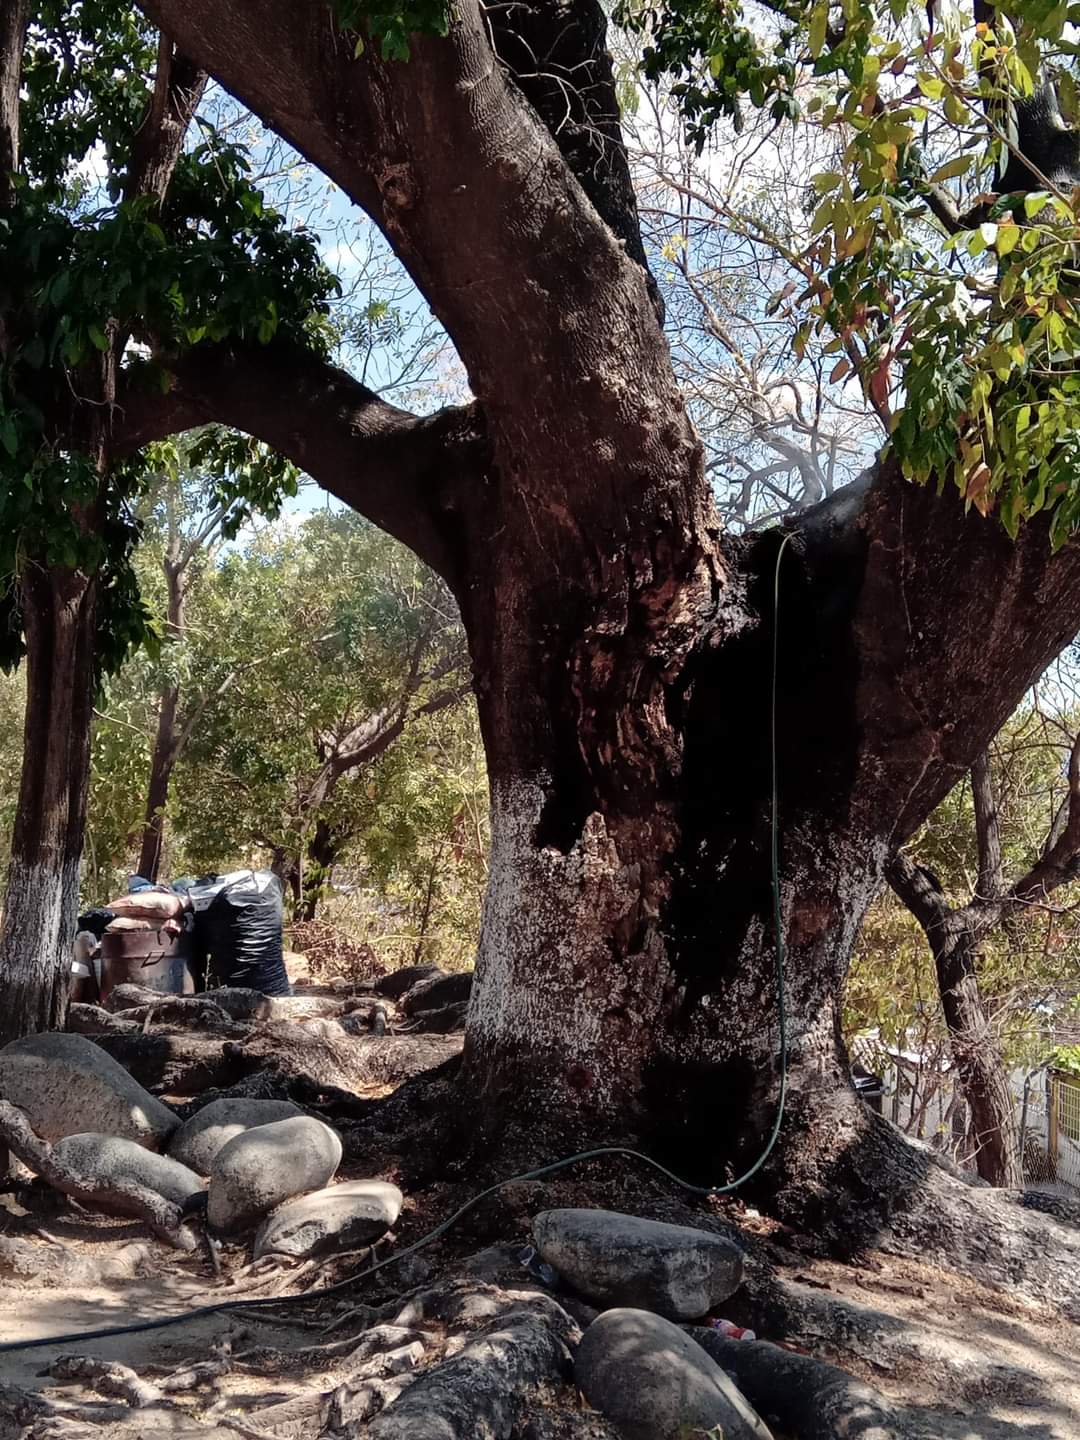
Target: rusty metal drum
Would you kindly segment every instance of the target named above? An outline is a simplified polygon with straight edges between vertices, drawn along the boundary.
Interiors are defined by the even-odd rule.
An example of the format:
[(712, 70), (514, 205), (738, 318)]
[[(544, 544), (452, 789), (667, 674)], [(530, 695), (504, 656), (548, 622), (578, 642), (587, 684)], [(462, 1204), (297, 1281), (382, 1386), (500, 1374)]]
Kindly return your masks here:
[(132, 983), (167, 994), (192, 994), (196, 990), (192, 966), (192, 936), (187, 930), (177, 934), (158, 929), (140, 930), (125, 929), (112, 932), (106, 930), (101, 942), (101, 1000), (105, 1000), (112, 989), (123, 983)]

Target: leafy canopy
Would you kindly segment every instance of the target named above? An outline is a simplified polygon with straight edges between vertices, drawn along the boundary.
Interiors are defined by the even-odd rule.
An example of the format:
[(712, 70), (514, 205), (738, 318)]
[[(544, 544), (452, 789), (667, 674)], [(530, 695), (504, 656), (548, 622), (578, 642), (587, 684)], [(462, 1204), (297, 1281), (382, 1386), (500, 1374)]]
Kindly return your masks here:
[[(1057, 0), (974, 1), (954, 7), (912, 0), (659, 0), (616, 0), (615, 20), (640, 40), (642, 73), (666, 84), (693, 140), (703, 148), (721, 122), (739, 127), (746, 102), (785, 123), (821, 130), (834, 141), (835, 164), (813, 180), (814, 236), (807, 259), (816, 278), (802, 295), (775, 298), (803, 315), (796, 348), (823, 334), (837, 359), (833, 378), (856, 377), (891, 431), (891, 447), (907, 475), (919, 482), (952, 483), (984, 514), (996, 511), (1012, 536), (1025, 518), (1050, 511), (1053, 543), (1061, 544), (1080, 525), (1080, 340), (1079, 195), (1070, 176), (1046, 157), (1030, 156), (1036, 174), (1013, 166), (1010, 192), (999, 183), (1018, 147), (1017, 108), (1048, 87), (1068, 126), (1080, 117), (1075, 70), (1080, 4)], [(447, 10), (438, 0), (396, 6), (391, 17), (365, 0), (334, 0), (339, 23), (371, 36), (445, 32)], [(384, 53), (404, 58), (408, 45), (393, 39)]]
[(1018, 163), (1024, 102), (1060, 107), (1064, 126), (1078, 119), (1075, 31), (1080, 5), (1031, 0), (953, 9), (894, 0), (879, 4), (817, 0), (757, 7), (765, 22), (751, 30), (737, 4), (624, 2), (620, 17), (645, 36), (644, 70), (667, 78), (699, 145), (724, 115), (737, 119), (741, 97), (781, 118), (823, 130), (834, 139), (835, 167), (814, 176), (813, 242), (808, 256), (817, 278), (792, 304), (805, 312), (796, 348), (814, 334), (831, 333), (835, 380), (854, 370), (891, 430), (891, 449), (911, 479), (949, 481), (985, 515), (994, 509), (1011, 535), (1027, 517), (1050, 510), (1054, 544), (1061, 544), (1080, 524), (1077, 435), (1080, 431), (1080, 318), (1076, 261), (1080, 194), (1059, 158), (1065, 132), (1051, 121), (1049, 155), (1028, 154), (1029, 169)]
[[(138, 530), (132, 507), (164, 463), (159, 451), (126, 456), (110, 454), (108, 434), (113, 397), (122, 384), (167, 391), (168, 375), (150, 354), (178, 355), (201, 343), (223, 341), (264, 344), (276, 338), (298, 345), (321, 347), (324, 309), (336, 283), (322, 264), (312, 235), (289, 227), (252, 181), (245, 151), (200, 121), (161, 204), (154, 195), (129, 193), (137, 137), (149, 114), (158, 41), (136, 8), (113, 0), (38, 5), (24, 54), (21, 171), (14, 179), (12, 203), (0, 210), (0, 308), (5, 328), (0, 363), (0, 576), (6, 581), (0, 629), (0, 662), (11, 665), (22, 653), (17, 578), (25, 562), (61, 566), (99, 576), (99, 658), (107, 670), (134, 644), (154, 637), (129, 561)], [(286, 462), (245, 440), (222, 439), (213, 431), (199, 460), (216, 466), (222, 484), (268, 505), (296, 480)]]

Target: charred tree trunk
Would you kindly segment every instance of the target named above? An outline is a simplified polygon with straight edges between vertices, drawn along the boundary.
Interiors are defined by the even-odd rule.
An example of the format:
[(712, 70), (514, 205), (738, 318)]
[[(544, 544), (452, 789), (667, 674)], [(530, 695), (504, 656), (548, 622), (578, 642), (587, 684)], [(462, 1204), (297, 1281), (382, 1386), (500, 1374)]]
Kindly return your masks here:
[[(770, 894), (769, 834), (773, 584), (780, 535), (722, 543), (698, 441), (678, 390), (643, 266), (618, 238), (632, 232), (615, 93), (604, 65), (600, 6), (575, 31), (559, 6), (522, 6), (499, 17), (528, 43), (510, 43), (475, 0), (459, 0), (445, 38), (415, 36), (408, 67), (385, 64), (307, 9), (276, 0), (144, 0), (144, 9), (376, 219), (455, 343), (478, 401), (475, 448), (448, 445), (441, 469), (426, 464), (432, 431), (333, 379), (304, 393), (328, 423), (305, 435), (231, 366), (212, 392), (206, 374), (182, 376), (171, 396), (268, 437), (434, 565), (456, 592), (468, 633), (491, 784), (492, 856), (463, 1068), (470, 1120), (527, 1119), (528, 1145), (550, 1157), (576, 1136), (633, 1135), (682, 1148), (699, 1173), (720, 1178), (760, 1155), (777, 1111), (781, 1057)], [(787, 947), (791, 1112), (761, 1186), (773, 1209), (857, 1241), (916, 1191), (929, 1164), (853, 1096), (840, 1031), (841, 997), (852, 941), (889, 860), (963, 773), (1080, 622), (1080, 549), (1050, 552), (1045, 525), (1027, 525), (1017, 541), (932, 486), (919, 490), (891, 465), (804, 515), (783, 566), (778, 677), (781, 924)], [(574, 114), (559, 83), (536, 83), (536, 54), (574, 75)], [(395, 470), (384, 462), (404, 436), (414, 462)]]
[[(520, 574), (499, 576), (510, 588), (466, 616), (481, 677), (479, 701), (492, 778), (493, 856), (466, 1047), (466, 1077), (483, 1094), (483, 1113), (543, 1114), (552, 1132), (545, 1153), (570, 1134), (642, 1137), (703, 1180), (737, 1176), (761, 1154), (776, 1114), (781, 1064), (769, 858), (773, 596), (780, 537), (774, 533), (729, 549), (731, 585), (751, 620), (735, 625), (724, 605), (699, 617), (699, 641), (683, 663), (664, 669), (665, 639), (641, 619), (620, 629), (621, 655), (602, 622), (560, 635), (557, 616), (575, 617), (542, 597), (535, 623), (495, 660), (489, 656), (501, 614), (523, 615)], [(869, 1237), (927, 1174), (896, 1132), (856, 1100), (841, 1031), (843, 987), (859, 925), (893, 854), (965, 772), (1014, 707), (1048, 654), (1066, 643), (1080, 606), (1080, 553), (1059, 555), (1070, 612), (1048, 625), (1038, 605), (1048, 539), (1034, 527), (1017, 542), (886, 467), (851, 492), (805, 515), (781, 568), (777, 697), (781, 912), (785, 947), (789, 1105), (779, 1144), (756, 1184), (770, 1207), (847, 1245)], [(964, 1051), (969, 1082), (982, 1098), (983, 1166), (1012, 1164), (1008, 1121), (964, 982), (971, 951), (951, 944), (945, 974), (957, 1025), (976, 1042)], [(1001, 628), (993, 645), (975, 623), (962, 639), (943, 618), (976, 605), (982, 582), (995, 591)], [(859, 1196), (853, 1217), (834, 1208), (842, 1194)], [(952, 678), (967, 648), (963, 697)], [(531, 751), (534, 768), (523, 776), (513, 762)]]
[(4, 996), (0, 1041), (64, 1025), (71, 947), (78, 913), (79, 873), (85, 823), (95, 671), (96, 581), (78, 572), (28, 563), (20, 583), (20, 599), (25, 629), (27, 690), (23, 764), (0, 942), (0, 992)]

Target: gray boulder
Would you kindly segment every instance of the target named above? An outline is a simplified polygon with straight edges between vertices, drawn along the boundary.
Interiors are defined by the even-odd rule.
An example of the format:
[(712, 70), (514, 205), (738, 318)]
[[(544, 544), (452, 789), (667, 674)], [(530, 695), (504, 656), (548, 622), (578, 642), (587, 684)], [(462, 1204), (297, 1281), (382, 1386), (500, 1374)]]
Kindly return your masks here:
[(541, 1258), (556, 1269), (581, 1295), (601, 1306), (635, 1306), (678, 1321), (700, 1318), (736, 1291), (742, 1279), (743, 1254), (736, 1245), (724, 1237), (696, 1229), (647, 1220), (598, 1209), (560, 1209), (542, 1213), (534, 1219), (533, 1232)]
[(209, 1103), (187, 1120), (173, 1136), (168, 1147), (168, 1155), (202, 1176), (209, 1176), (216, 1154), (230, 1141), (247, 1130), (279, 1121), (302, 1116), (304, 1112), (296, 1105), (287, 1101), (241, 1097), (226, 1097)]
[(182, 1206), (203, 1190), (203, 1181), (197, 1174), (175, 1160), (148, 1150), (133, 1141), (99, 1133), (89, 1132), (67, 1136), (52, 1147), (55, 1158), (76, 1171), (106, 1181), (135, 1183), (157, 1192), (172, 1203)]
[(395, 1185), (375, 1180), (357, 1180), (320, 1190), (284, 1204), (265, 1221), (255, 1237), (254, 1259), (272, 1253), (303, 1257), (331, 1249), (349, 1249), (366, 1245), (379, 1238), (394, 1225), (401, 1211), (403, 1196)]
[(605, 1311), (587, 1329), (575, 1357), (574, 1380), (592, 1406), (613, 1423), (623, 1440), (683, 1440), (689, 1436), (707, 1435), (719, 1430), (725, 1440), (772, 1440), (770, 1431), (718, 1364), (677, 1326), (657, 1315), (642, 1310), (622, 1308)]
[(0, 1050), (0, 1095), (22, 1110), (35, 1134), (51, 1143), (70, 1135), (89, 1132), (104, 1133), (131, 1140), (150, 1149), (161, 1149), (179, 1125), (178, 1116), (141, 1086), (110, 1055), (82, 1034), (46, 1033), (17, 1039)]
[(207, 1211), (210, 1225), (219, 1231), (232, 1232), (252, 1226), (266, 1214), (293, 1197), (327, 1186), (337, 1169), (343, 1152), (338, 1134), (321, 1121), (303, 1115), (246, 1130), (225, 1144), (215, 1157), (211, 1167)]

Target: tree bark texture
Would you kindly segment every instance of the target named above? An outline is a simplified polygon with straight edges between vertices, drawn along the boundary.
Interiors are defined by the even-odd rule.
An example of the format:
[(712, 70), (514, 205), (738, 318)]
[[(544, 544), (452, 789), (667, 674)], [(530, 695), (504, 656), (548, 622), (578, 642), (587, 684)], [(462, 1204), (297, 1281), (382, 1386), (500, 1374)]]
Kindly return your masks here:
[(27, 689), (23, 763), (0, 942), (0, 991), (4, 995), (0, 1040), (63, 1026), (79, 897), (79, 875), (88, 788), (91, 721), (95, 683), (94, 654), (96, 582), (80, 573), (28, 562), (19, 586), (25, 628)]
[[(390, 64), (335, 30), (323, 11), (272, 0), (146, 0), (145, 9), (192, 55), (372, 215), (454, 339), (478, 404), (423, 420), (393, 410), (336, 371), (317, 381), (309, 361), (208, 350), (200, 365), (176, 366), (168, 417), (230, 419), (282, 448), (323, 483), (415, 549), (454, 588), (468, 633), (491, 785), (492, 855), (463, 1071), (480, 1123), (510, 1113), (526, 1117), (554, 1147), (571, 1135), (635, 1134), (691, 1158), (700, 1175), (718, 1179), (758, 1157), (777, 1110), (780, 1058), (769, 851), (773, 590), (781, 533), (725, 542), (643, 270), (589, 185), (581, 150), (553, 132), (505, 36), (494, 43), (476, 0), (454, 6), (448, 38), (414, 37), (409, 65)], [(842, 989), (853, 942), (890, 857), (970, 766), (1033, 681), (1080, 627), (1080, 548), (1050, 552), (1045, 525), (1030, 524), (1014, 545), (997, 522), (966, 514), (955, 495), (912, 486), (888, 463), (800, 518), (781, 568), (777, 686), (781, 907), (786, 950), (792, 1107), (764, 1186), (782, 1213), (813, 1222), (845, 1186), (865, 1197), (858, 1224), (873, 1228), (927, 1172), (851, 1092), (840, 1028)], [(286, 408), (267, 395), (265, 375), (300, 372)], [(579, 0), (582, 61), (591, 53), (599, 9)], [(126, 411), (132, 441), (161, 425), (134, 399)], [(519, 7), (532, 51), (541, 7)]]

